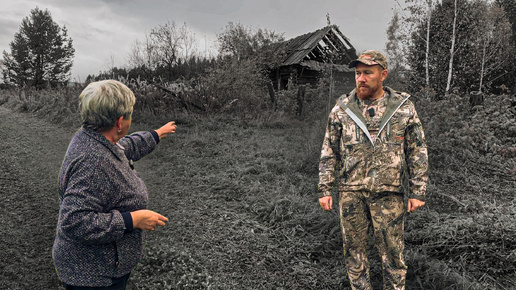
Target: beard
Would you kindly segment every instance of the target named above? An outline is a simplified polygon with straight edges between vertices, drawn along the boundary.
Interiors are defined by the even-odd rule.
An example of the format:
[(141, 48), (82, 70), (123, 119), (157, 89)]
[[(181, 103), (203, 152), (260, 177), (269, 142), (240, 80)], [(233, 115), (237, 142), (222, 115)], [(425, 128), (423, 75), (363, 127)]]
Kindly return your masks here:
[(369, 99), (373, 98), (373, 97), (380, 87), (380, 86), (373, 87), (363, 84), (359, 84), (356, 90), (356, 92), (357, 96), (361, 99), (366, 100), (364, 99)]

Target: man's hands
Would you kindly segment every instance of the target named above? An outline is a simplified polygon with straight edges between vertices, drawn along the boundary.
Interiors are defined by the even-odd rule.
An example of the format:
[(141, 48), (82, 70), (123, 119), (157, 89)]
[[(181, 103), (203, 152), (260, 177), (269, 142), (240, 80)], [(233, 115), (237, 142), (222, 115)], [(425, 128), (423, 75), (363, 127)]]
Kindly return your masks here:
[(174, 121), (173, 121), (166, 124), (160, 128), (156, 130), (155, 130), (158, 134), (160, 140), (168, 136), (168, 134), (175, 133), (177, 127)]
[[(413, 212), (415, 211), (419, 208), (425, 205), (425, 202), (417, 199), (409, 199), (408, 202), (408, 206), (407, 211), (409, 212)], [(319, 201), (320, 205), (324, 210), (329, 211), (332, 209), (332, 196), (326, 196), (319, 198)]]
[(327, 211), (331, 211), (332, 209), (332, 196), (325, 196), (320, 198), (319, 197), (319, 202), (321, 207), (325, 210)]
[(413, 212), (417, 210), (419, 208), (425, 205), (425, 202), (417, 199), (411, 198), (413, 199), (408, 199), (408, 206), (407, 211), (409, 212)]
[(130, 212), (133, 220), (133, 228), (138, 229), (145, 230), (149, 230), (153, 231), (158, 226), (165, 226), (165, 222), (168, 222), (168, 218), (165, 217), (155, 212), (148, 210), (137, 210), (139, 211)]

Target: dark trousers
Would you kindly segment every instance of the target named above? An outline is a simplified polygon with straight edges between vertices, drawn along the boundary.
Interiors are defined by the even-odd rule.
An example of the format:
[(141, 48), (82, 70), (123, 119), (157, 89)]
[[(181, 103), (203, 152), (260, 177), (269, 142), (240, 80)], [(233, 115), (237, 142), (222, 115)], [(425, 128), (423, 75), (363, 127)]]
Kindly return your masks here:
[(92, 287), (74, 286), (65, 284), (65, 286), (66, 290), (125, 290), (126, 288), (127, 282), (130, 274), (127, 274), (127, 275), (120, 278), (113, 279), (113, 283), (111, 286), (99, 287)]

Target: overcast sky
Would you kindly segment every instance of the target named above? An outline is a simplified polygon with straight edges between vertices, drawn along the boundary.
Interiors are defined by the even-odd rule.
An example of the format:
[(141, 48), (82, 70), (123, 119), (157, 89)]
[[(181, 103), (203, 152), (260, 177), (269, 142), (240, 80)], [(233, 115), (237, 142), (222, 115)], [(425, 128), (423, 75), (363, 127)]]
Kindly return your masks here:
[(2, 11), (0, 18), (0, 50), (10, 52), (9, 44), (14, 38), (14, 34), (18, 32), (22, 20), (30, 15), (31, 9), (38, 7), (42, 10), (48, 9), (54, 21), (61, 27), (66, 26), (75, 48), (75, 56), (72, 71), (72, 80), (84, 81), (88, 74), (96, 74), (109, 68), (114, 59), (114, 66), (124, 66), (131, 47), (136, 40), (143, 40), (150, 30), (173, 20), (179, 27), (184, 23), (200, 39), (198, 48), (201, 52), (213, 50), (217, 34), (221, 33), (228, 22), (240, 23), (246, 27), (268, 29), (284, 35), (288, 39), (322, 28), (327, 25), (326, 14), (329, 13), (331, 22), (339, 27), (343, 34), (349, 38), (353, 46), (359, 51), (370, 49), (384, 50), (386, 39), (385, 32), (396, 4), (395, 0), (222, 0), (58, 0), (0, 0)]

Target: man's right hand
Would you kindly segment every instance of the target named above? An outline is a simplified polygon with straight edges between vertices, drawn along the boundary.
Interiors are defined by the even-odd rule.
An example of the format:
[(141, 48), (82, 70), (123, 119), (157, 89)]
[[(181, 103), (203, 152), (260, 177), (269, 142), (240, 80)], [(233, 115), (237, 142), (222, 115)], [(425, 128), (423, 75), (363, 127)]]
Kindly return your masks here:
[(158, 226), (165, 226), (165, 222), (168, 222), (168, 218), (165, 217), (155, 212), (148, 210), (137, 210), (139, 211), (130, 212), (133, 220), (133, 227), (137, 229), (145, 230), (149, 230), (153, 231)]
[(319, 198), (319, 203), (323, 209), (327, 211), (331, 211), (332, 209), (332, 196), (326, 196)]

